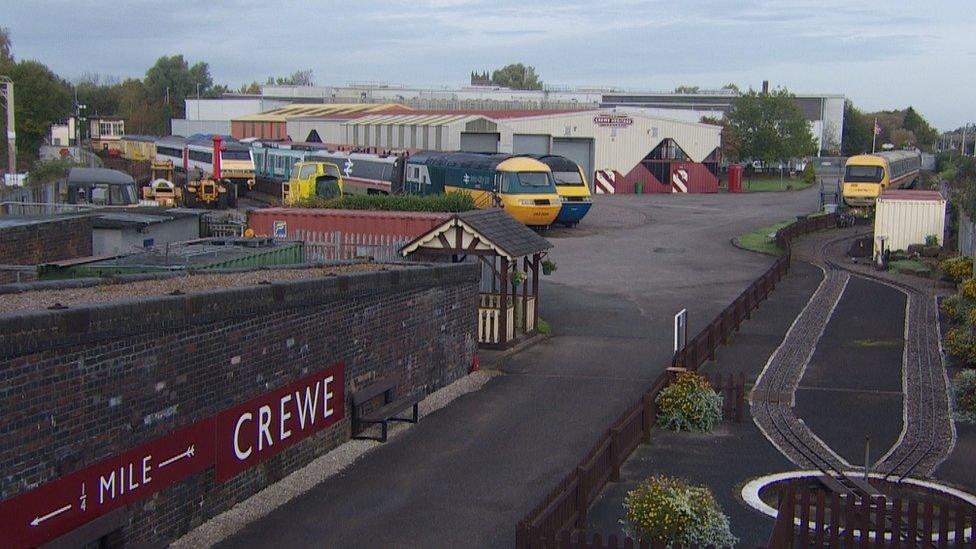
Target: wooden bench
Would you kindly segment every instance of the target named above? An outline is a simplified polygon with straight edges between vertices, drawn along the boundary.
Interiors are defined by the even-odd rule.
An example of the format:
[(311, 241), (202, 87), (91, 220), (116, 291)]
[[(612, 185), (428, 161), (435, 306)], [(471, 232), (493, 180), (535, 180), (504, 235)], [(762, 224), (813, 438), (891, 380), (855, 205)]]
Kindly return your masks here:
[[(357, 434), (354, 438), (387, 442), (388, 421), (403, 421), (417, 424), (418, 418), (418, 404), (423, 398), (422, 393), (400, 396), (395, 393), (400, 381), (399, 375), (379, 379), (364, 387), (351, 393), (353, 417), (353, 432), (358, 433), (364, 425), (381, 424), (382, 432), (381, 437), (361, 436)], [(361, 407), (382, 395), (382, 404), (365, 413), (360, 412)], [(412, 406), (412, 417), (408, 418), (398, 417), (399, 414)]]

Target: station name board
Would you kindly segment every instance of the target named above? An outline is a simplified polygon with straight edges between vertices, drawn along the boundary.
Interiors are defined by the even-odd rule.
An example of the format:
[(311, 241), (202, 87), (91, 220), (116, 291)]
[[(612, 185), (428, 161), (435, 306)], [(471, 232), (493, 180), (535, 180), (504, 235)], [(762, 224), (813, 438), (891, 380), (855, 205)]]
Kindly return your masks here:
[(607, 114), (601, 114), (594, 116), (593, 120), (596, 125), (603, 127), (617, 127), (615, 128), (627, 127), (633, 124), (633, 118), (627, 115), (615, 113), (609, 113)]
[(5, 546), (30, 547), (48, 542), (120, 507), (137, 502), (198, 472), (214, 466), (217, 482), (223, 482), (340, 421), (345, 415), (344, 364), (338, 363), (256, 398), (140, 446), (45, 484), (35, 489), (0, 503), (0, 528)]

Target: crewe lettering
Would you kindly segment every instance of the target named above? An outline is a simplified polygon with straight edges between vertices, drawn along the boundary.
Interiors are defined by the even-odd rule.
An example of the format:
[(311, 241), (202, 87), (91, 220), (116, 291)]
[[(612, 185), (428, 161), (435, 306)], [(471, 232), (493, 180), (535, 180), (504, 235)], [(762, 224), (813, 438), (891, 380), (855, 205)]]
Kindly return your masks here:
[(314, 428), (317, 421), (326, 421), (337, 412), (334, 407), (334, 389), (335, 375), (329, 375), (295, 391), (278, 396), (268, 404), (261, 404), (252, 411), (240, 412), (234, 424), (232, 445), (234, 458), (239, 461), (246, 461), (263, 452), (271, 451), (277, 443), (281, 443), (298, 434)]
[(314, 397), (311, 393), (312, 387), (306, 387), (304, 401), (301, 397), (301, 391), (296, 391), (295, 394), (296, 405), (298, 409), (298, 413), (300, 429), (304, 429), (306, 425), (306, 418), (308, 418), (309, 426), (314, 425), (315, 419), (315, 413), (319, 396), (319, 383), (314, 384)]
[(291, 394), (287, 394), (282, 396), (279, 402), (279, 439), (284, 440), (291, 436), (291, 431), (285, 428), (286, 421), (293, 415), (288, 411), (286, 411), (286, 403), (292, 399)]
[(250, 421), (254, 418), (250, 412), (244, 412), (238, 419), (234, 431), (234, 448), (235, 456), (240, 460), (245, 460), (252, 454), (252, 447), (248, 446), (247, 451), (240, 449), (240, 431), (241, 427), (245, 421)]
[(263, 450), (263, 443), (266, 439), (269, 447), (273, 445), (270, 430), (270, 426), (272, 411), (270, 406), (264, 405), (259, 408), (259, 421), (258, 426), (259, 430), (258, 439), (258, 450), (259, 452)]

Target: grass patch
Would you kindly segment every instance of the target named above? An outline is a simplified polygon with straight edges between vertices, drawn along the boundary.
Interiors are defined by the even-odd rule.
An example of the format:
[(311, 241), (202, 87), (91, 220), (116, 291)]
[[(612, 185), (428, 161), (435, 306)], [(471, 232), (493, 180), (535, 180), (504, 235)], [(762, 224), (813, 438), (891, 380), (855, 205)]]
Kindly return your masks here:
[(540, 317), (536, 325), (536, 330), (538, 334), (544, 335), (548, 335), (552, 333), (551, 329), (551, 325), (546, 321)]
[(864, 348), (891, 348), (900, 347), (904, 343), (900, 340), (877, 340), (867, 339), (865, 340), (858, 340), (852, 341), (844, 345), (845, 347)]
[(793, 191), (802, 190), (807, 188), (811, 185), (806, 183), (801, 179), (775, 179), (754, 179), (743, 181), (744, 190), (748, 192), (772, 192)]
[(739, 236), (736, 240), (738, 245), (746, 249), (770, 255), (778, 255), (782, 252), (776, 245), (774, 237), (776, 231), (794, 222), (792, 221), (785, 221), (773, 225), (767, 226)]
[(905, 259), (907, 260), (898, 260), (889, 262), (889, 270), (897, 272), (901, 272), (915, 274), (929, 274), (931, 271), (930, 267), (919, 261)]

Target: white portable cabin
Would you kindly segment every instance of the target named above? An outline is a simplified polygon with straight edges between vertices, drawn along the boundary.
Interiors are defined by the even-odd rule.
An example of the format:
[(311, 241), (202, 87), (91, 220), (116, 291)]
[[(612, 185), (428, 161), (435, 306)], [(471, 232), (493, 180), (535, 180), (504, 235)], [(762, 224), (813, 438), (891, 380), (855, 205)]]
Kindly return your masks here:
[(936, 236), (939, 246), (944, 244), (945, 230), (946, 200), (938, 191), (918, 190), (889, 190), (882, 193), (877, 200), (874, 227), (874, 255), (883, 249), (892, 250), (907, 250), (908, 246), (914, 244), (925, 244), (928, 236)]

